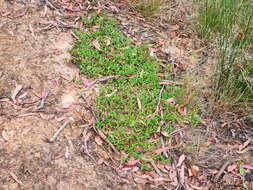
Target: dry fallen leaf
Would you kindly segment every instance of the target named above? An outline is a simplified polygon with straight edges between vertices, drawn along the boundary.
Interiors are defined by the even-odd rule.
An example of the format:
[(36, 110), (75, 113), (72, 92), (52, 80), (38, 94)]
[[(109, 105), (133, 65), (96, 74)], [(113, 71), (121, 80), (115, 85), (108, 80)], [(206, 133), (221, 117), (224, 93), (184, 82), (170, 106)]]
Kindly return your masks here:
[(182, 115), (186, 115), (187, 114), (187, 110), (186, 107), (180, 106), (179, 106), (177, 110), (178, 110), (178, 112)]
[(183, 153), (179, 158), (178, 163), (176, 167), (180, 167), (184, 161), (186, 157)]
[(179, 175), (180, 183), (183, 184), (185, 183), (185, 171), (184, 173), (185, 166), (183, 163), (180, 169)]
[(102, 146), (103, 145), (103, 141), (100, 137), (96, 136), (95, 138), (95, 142), (99, 145)]
[(100, 50), (100, 45), (97, 39), (92, 41), (92, 45), (97, 49)]
[(166, 100), (170, 105), (173, 105), (175, 101), (174, 102), (174, 98), (170, 98)]
[(15, 99), (18, 93), (22, 90), (23, 86), (21, 85), (17, 85), (13, 93), (12, 94), (11, 99), (12, 99), (14, 103), (16, 103), (16, 99)]
[(170, 27), (169, 25), (169, 30), (172, 31), (178, 30), (179, 29), (179, 25), (171, 25)]
[(142, 106), (141, 102), (139, 98), (137, 98), (137, 103), (139, 111), (140, 110), (142, 110)]
[(235, 164), (228, 166), (227, 170), (229, 171), (227, 172), (231, 172), (237, 169), (237, 165)]
[[(189, 170), (189, 176), (191, 177), (192, 176), (196, 176), (199, 171), (199, 167), (194, 165), (190, 168), (189, 168), (188, 172)], [(192, 175), (190, 175), (191, 172)]]
[(124, 163), (125, 166), (134, 166), (140, 162), (140, 159), (135, 159), (137, 160), (134, 160)]
[(136, 177), (138, 178), (134, 178), (134, 181), (139, 184), (144, 184), (148, 183), (148, 180), (147, 179)]
[(6, 132), (3, 130), (2, 132), (2, 136), (5, 141), (9, 141), (9, 138)]
[(161, 131), (161, 134), (166, 137), (169, 137), (169, 135), (167, 131)]

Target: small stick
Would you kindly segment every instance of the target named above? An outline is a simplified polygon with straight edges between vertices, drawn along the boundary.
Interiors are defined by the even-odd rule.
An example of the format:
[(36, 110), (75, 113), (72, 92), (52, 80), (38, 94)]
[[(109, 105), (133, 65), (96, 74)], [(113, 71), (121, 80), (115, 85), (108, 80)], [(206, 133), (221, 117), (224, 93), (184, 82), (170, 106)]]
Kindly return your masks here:
[(159, 111), (160, 106), (161, 102), (161, 99), (164, 88), (164, 85), (161, 90), (160, 90), (158, 104), (157, 103), (156, 113), (160, 112)]
[(151, 159), (143, 158), (144, 161), (146, 161), (150, 162), (151, 166), (152, 165), (156, 172), (159, 176), (163, 176), (161, 172), (156, 165), (153, 159)]
[(111, 79), (117, 79), (121, 77), (119, 76), (115, 76), (111, 75), (113, 76), (108, 76), (95, 80), (94, 84), (95, 83), (104, 82)]
[(55, 7), (49, 0), (45, 0), (45, 4), (50, 8), (57, 11), (61, 14), (63, 14), (63, 11)]
[(165, 85), (174, 84), (179, 86), (184, 84), (182, 84), (182, 83), (174, 81), (168, 80), (161, 80), (160, 83), (161, 85)]
[(96, 159), (90, 154), (88, 150), (87, 141), (85, 141), (84, 144), (84, 150), (85, 148), (84, 152), (87, 156), (91, 158), (95, 163), (96, 161)]
[(9, 171), (10, 172), (8, 172), (11, 177), (21, 186), (24, 186), (24, 184), (19, 180), (15, 174)]
[(161, 99), (164, 88), (164, 86), (163, 86), (160, 91), (159, 96), (158, 102), (157, 105), (155, 112), (145, 117), (147, 118), (144, 119), (149, 119), (155, 117), (159, 112), (160, 105), (161, 103)]
[[(95, 133), (100, 137), (108, 144), (109, 144), (109, 145), (113, 150), (116, 154), (120, 154), (119, 152), (113, 144), (108, 140), (107, 139), (103, 132), (95, 128), (95, 126), (93, 123), (92, 127)], [(90, 111), (92, 115), (95, 120), (95, 122), (98, 122), (98, 120), (95, 114), (95, 113), (90, 105), (87, 103), (88, 106), (85, 107)]]
[(53, 143), (59, 135), (67, 125), (68, 125), (69, 121), (66, 121), (63, 125), (59, 127), (59, 128), (55, 133), (52, 138), (48, 139), (49, 144), (50, 143)]
[(220, 177), (223, 173), (224, 171), (231, 162), (230, 160), (228, 161), (224, 164), (216, 175), (215, 177), (215, 181), (218, 181)]

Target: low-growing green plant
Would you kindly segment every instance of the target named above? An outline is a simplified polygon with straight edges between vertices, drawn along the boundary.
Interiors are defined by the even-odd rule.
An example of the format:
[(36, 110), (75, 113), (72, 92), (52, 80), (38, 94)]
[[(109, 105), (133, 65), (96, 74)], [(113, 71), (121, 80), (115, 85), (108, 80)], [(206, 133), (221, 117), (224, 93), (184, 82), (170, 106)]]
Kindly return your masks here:
[(253, 109), (253, 31), (253, 4), (251, 0), (201, 0), (202, 5), (199, 10), (199, 20), (198, 30), (201, 36), (205, 38), (209, 44), (217, 46), (217, 64), (214, 76), (214, 91), (216, 102), (221, 106), (242, 108), (248, 111)]
[[(165, 100), (176, 97), (180, 93), (181, 89), (173, 85), (169, 85), (162, 87), (159, 83), (160, 78), (157, 73), (161, 71), (159, 61), (149, 55), (147, 46), (141, 45), (133, 45), (123, 34), (117, 26), (117, 21), (109, 18), (105, 15), (92, 14), (88, 17), (83, 18), (84, 23), (86, 24), (87, 32), (76, 32), (80, 39), (76, 41), (72, 50), (72, 61), (79, 66), (81, 72), (91, 78), (107, 76), (118, 76), (117, 79), (110, 79), (107, 83), (100, 86), (100, 94), (96, 99), (97, 117), (99, 120), (96, 124), (97, 128), (104, 131), (109, 141), (115, 145), (117, 149), (123, 151), (136, 158), (141, 158), (143, 154), (154, 149), (161, 138), (155, 138), (155, 134), (159, 134), (158, 129), (172, 133), (174, 123), (182, 122), (191, 123), (192, 121), (196, 122), (196, 113), (187, 113), (185, 116), (179, 113), (175, 105), (180, 103), (177, 99), (174, 106), (170, 104)], [(163, 108), (163, 116), (161, 116), (159, 103)]]

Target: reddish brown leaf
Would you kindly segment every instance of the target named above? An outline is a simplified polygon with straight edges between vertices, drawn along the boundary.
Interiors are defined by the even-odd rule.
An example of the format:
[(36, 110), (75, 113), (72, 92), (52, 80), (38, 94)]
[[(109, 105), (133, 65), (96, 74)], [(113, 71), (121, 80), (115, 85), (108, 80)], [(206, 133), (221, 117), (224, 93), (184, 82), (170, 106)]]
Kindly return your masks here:
[(140, 162), (140, 159), (135, 159), (137, 160), (134, 160), (124, 163), (125, 166), (134, 166)]

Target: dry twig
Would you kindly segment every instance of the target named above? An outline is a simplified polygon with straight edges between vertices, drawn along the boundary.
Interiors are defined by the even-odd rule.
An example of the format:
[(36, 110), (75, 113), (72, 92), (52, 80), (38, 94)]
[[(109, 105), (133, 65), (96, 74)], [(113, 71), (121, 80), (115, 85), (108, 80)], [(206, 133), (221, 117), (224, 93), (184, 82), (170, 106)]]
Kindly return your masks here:
[(218, 173), (217, 173), (215, 177), (215, 181), (218, 181), (221, 176), (222, 175), (224, 171), (231, 162), (229, 159), (221, 168)]
[[(113, 144), (108, 140), (107, 139), (103, 132), (95, 128), (95, 122), (92, 126), (93, 129), (95, 133), (105, 141), (112, 149), (116, 154), (120, 154), (119, 152)], [(83, 104), (86, 108), (87, 109), (90, 111), (96, 123), (97, 121), (98, 123), (98, 120), (92, 107), (86, 102), (86, 104)]]
[(9, 171), (10, 172), (8, 172), (11, 177), (21, 186), (24, 186), (24, 184), (19, 180), (15, 174)]
[(48, 0), (44, 0), (46, 5), (47, 6), (52, 9), (60, 13), (61, 14), (63, 14), (63, 11), (62, 10), (57, 8)]
[(53, 143), (59, 135), (67, 125), (68, 125), (69, 121), (65, 121), (67, 122), (63, 122), (65, 123), (61, 126), (59, 128), (55, 133), (52, 138), (48, 139), (49, 144), (50, 143)]

